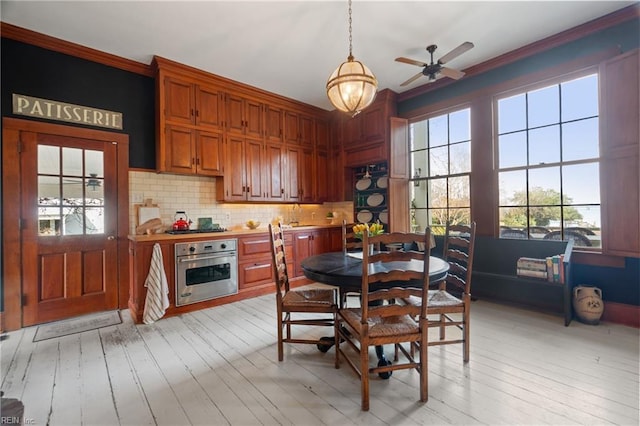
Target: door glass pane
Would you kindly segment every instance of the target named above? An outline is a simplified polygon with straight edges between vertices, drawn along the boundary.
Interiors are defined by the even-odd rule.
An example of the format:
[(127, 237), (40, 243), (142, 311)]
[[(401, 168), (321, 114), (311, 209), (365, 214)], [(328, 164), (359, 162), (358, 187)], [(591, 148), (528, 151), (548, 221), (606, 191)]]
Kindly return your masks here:
[(82, 149), (72, 148), (66, 148), (65, 146), (62, 151), (63, 175), (78, 176), (83, 176), (82, 169), (83, 164)]
[(41, 205), (58, 205), (61, 203), (60, 194), (60, 184), (58, 176), (38, 176), (38, 203)]
[(69, 204), (76, 205), (80, 204), (83, 197), (83, 178), (78, 178), (64, 177), (62, 185), (63, 197), (65, 204)]
[(88, 207), (85, 209), (86, 213), (86, 234), (99, 234), (104, 233), (104, 208), (98, 207)]
[(38, 145), (38, 174), (51, 174), (56, 175), (60, 174), (60, 148), (55, 146), (43, 145)]
[(85, 165), (86, 175), (92, 176), (94, 175), (99, 178), (104, 177), (103, 162), (103, 152), (94, 150), (85, 150)]
[(63, 207), (63, 213), (64, 219), (63, 226), (62, 235), (82, 235), (84, 230), (84, 209), (81, 205), (76, 207)]
[(39, 235), (46, 236), (59, 236), (61, 231), (62, 216), (61, 211), (59, 207), (39, 207), (38, 212), (38, 217)]

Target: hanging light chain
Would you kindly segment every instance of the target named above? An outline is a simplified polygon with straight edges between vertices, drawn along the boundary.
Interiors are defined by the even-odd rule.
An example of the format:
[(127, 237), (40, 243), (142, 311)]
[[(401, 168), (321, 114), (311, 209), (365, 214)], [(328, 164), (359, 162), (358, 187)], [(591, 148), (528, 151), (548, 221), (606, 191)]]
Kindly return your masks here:
[(349, 55), (348, 59), (353, 61), (352, 48), (352, 1), (350, 0), (348, 2), (348, 13), (349, 33)]

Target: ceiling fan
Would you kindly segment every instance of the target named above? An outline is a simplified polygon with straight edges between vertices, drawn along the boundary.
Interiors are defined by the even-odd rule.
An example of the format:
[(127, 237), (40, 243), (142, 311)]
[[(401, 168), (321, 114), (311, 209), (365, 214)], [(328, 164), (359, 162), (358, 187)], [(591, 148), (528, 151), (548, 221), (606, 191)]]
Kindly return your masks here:
[(405, 86), (411, 83), (423, 75), (428, 77), (431, 83), (441, 76), (445, 76), (456, 80), (462, 78), (465, 72), (442, 66), (475, 46), (470, 42), (465, 42), (440, 58), (437, 62), (434, 62), (433, 55), (438, 45), (430, 45), (425, 48), (430, 53), (431, 59), (431, 63), (426, 63), (403, 57), (396, 58), (395, 61), (409, 64), (424, 67), (422, 71), (401, 84), (400, 86)]
[[(102, 186), (102, 179), (99, 179), (97, 173), (89, 173), (89, 179), (85, 178), (85, 185), (89, 188), (93, 190)], [(80, 178), (74, 179), (63, 179), (63, 183), (68, 184), (83, 184), (82, 180)]]

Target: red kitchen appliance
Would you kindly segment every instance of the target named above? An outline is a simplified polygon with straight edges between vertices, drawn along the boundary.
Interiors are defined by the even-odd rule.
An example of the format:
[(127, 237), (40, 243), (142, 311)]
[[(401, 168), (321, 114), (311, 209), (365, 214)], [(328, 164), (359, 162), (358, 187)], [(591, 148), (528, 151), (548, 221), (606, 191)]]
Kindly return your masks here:
[(189, 230), (190, 225), (192, 222), (184, 211), (177, 211), (174, 217), (174, 222), (171, 228), (175, 231), (185, 231)]

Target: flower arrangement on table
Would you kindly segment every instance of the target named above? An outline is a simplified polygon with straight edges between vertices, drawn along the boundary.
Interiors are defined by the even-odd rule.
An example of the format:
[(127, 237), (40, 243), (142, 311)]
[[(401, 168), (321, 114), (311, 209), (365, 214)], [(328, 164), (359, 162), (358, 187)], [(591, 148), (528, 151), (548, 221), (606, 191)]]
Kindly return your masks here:
[(368, 231), (368, 236), (376, 236), (384, 233), (384, 229), (383, 225), (378, 222), (369, 224), (365, 223), (359, 223), (353, 226), (353, 231), (356, 238), (362, 240), (364, 231)]

